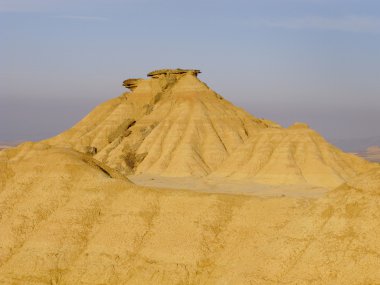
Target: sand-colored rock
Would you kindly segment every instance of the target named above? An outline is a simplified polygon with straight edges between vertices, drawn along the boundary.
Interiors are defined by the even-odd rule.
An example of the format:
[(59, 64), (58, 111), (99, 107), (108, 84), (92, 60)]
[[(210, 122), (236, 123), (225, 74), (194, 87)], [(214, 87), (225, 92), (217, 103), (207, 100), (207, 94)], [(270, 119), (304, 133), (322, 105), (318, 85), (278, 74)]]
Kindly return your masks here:
[[(158, 72), (132, 86), (132, 91), (99, 106), (70, 130), (44, 142), (23, 144), (0, 152), (0, 284), (34, 285), (45, 284), (95, 284), (359, 284), (380, 284), (380, 167), (335, 148), (305, 124), (298, 123), (287, 130), (270, 121), (256, 118), (221, 98), (196, 77), (197, 73), (167, 70)], [(126, 175), (136, 182), (161, 178), (160, 182), (175, 181), (182, 190), (144, 187), (134, 184)], [(191, 180), (209, 187), (194, 187), (196, 191), (184, 190)], [(263, 195), (267, 189), (270, 195)]]
[(147, 74), (151, 78), (126, 81), (132, 88), (132, 92), (111, 100), (101, 105), (71, 129), (46, 142), (56, 146), (67, 146), (86, 153), (89, 148), (96, 148), (95, 158), (126, 175), (132, 174), (136, 175), (143, 174), (173, 177), (184, 176), (216, 176), (252, 179), (259, 183), (280, 184), (297, 184), (301, 183), (332, 188), (371, 168), (371, 164), (354, 156), (346, 154), (329, 144), (303, 123), (296, 123), (287, 130), (275, 123), (264, 119), (259, 119), (234, 106), (212, 90), (196, 77), (200, 70), (164, 69)]
[[(137, 173), (147, 173), (171, 176), (204, 176), (215, 170), (224, 159), (258, 130), (271, 127), (278, 129), (278, 125), (267, 120), (258, 119), (223, 99), (195, 76), (192, 71), (181, 72), (179, 77), (172, 77), (170, 72), (160, 73), (163, 77), (142, 80), (132, 92), (102, 104), (71, 129), (46, 142), (52, 145), (72, 147), (82, 152), (89, 147), (96, 147), (98, 153), (93, 157), (126, 174)], [(139, 157), (144, 159), (130, 161), (130, 157)]]
[(182, 69), (179, 68), (175, 69), (162, 69), (153, 71), (147, 74), (148, 77), (158, 78), (172, 76), (176, 76), (177, 78), (186, 74), (192, 74), (190, 75), (197, 76), (200, 72), (201, 74), (200, 70), (192, 69)]
[(123, 86), (131, 90), (131, 91), (135, 90), (138, 86), (139, 82), (141, 82), (142, 79), (128, 79), (123, 82)]
[(52, 148), (42, 144), (31, 144), (1, 153), (1, 173), (8, 173), (0, 178), (3, 183), (0, 192), (0, 284), (211, 284), (375, 284), (380, 282), (379, 268), (380, 264), (380, 194), (380, 169), (376, 169), (331, 192), (327, 197), (318, 199), (277, 197), (265, 198), (251, 196), (199, 193), (180, 190), (158, 190), (135, 186), (121, 177), (114, 178), (95, 163), (90, 163), (92, 158), (68, 150)]
[(225, 160), (217, 170), (211, 176), (227, 177), (235, 179), (242, 179), (251, 178), (254, 182), (268, 184), (306, 184), (334, 188), (338, 186), (353, 177), (370, 169), (373, 165), (354, 155), (345, 153), (330, 144), (320, 135), (303, 124), (297, 124), (286, 129), (270, 129), (262, 130), (248, 140)]

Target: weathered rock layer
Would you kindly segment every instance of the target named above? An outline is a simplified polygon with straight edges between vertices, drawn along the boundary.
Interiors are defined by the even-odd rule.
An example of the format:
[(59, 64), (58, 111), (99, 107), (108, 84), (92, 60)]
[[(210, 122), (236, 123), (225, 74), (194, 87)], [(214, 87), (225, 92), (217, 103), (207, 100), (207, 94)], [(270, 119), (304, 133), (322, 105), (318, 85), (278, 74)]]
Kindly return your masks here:
[(190, 191), (149, 189), (133, 185), (124, 178), (112, 175), (104, 166), (88, 157), (74, 151), (52, 148), (43, 144), (29, 144), (0, 153), (1, 172), (0, 207), (0, 284), (224, 284), (377, 284), (380, 280), (379, 269), (380, 261), (380, 168), (371, 171), (334, 190), (325, 198), (317, 200), (313, 199), (277, 197), (265, 199), (251, 196), (194, 193)]
[[(52, 284), (248, 284), (380, 284), (380, 167), (338, 150), (302, 123), (286, 129), (272, 122), (254, 117), (223, 99), (197, 78), (198, 70), (160, 70), (150, 74), (151, 78), (128, 81), (124, 84), (133, 91), (99, 106), (74, 127), (54, 138), (38, 143), (27, 143), (0, 152), (0, 284), (34, 285)], [(333, 189), (318, 199), (298, 194), (288, 198), (285, 194), (270, 197), (148, 188), (135, 185), (125, 176), (130, 173), (169, 176), (214, 176), (237, 181), (251, 181), (269, 184), (320, 185)]]
[(259, 183), (280, 184), (297, 184), (301, 183), (332, 188), (371, 168), (371, 164), (355, 156), (346, 154), (329, 144), (319, 135), (302, 124), (297, 124), (288, 129), (284, 129), (274, 122), (257, 118), (234, 106), (225, 100), (197, 78), (199, 70), (165, 69), (151, 72), (148, 79), (130, 79), (123, 83), (132, 91), (101, 105), (71, 129), (48, 141), (50, 145), (72, 147), (78, 151), (92, 153), (96, 159), (124, 174), (148, 174), (164, 176), (216, 176), (252, 179)]

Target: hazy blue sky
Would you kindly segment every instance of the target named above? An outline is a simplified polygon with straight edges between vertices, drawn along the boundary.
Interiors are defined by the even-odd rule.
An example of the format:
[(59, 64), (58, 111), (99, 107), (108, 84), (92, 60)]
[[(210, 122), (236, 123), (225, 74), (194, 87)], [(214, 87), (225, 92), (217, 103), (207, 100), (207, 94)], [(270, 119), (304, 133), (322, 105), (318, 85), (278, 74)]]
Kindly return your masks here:
[(227, 99), (245, 108), (256, 116), (275, 120), (284, 125), (297, 121), (305, 121), (330, 139), (380, 136), (380, 1), (376, 0), (197, 0), (189, 1), (151, 0), (0, 0), (0, 140), (38, 139), (53, 135), (71, 126), (97, 104), (122, 92), (121, 82), (128, 77), (141, 77), (151, 70), (167, 67), (198, 68), (202, 70), (201, 79)]

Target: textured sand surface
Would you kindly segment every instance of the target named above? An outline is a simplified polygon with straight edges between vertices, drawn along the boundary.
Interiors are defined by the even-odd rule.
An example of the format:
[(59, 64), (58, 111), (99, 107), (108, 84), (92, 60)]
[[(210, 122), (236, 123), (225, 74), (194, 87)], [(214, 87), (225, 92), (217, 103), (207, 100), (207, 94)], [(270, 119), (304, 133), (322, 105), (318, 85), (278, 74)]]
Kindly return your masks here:
[(380, 284), (380, 166), (338, 150), (313, 131), (301, 124), (285, 129), (270, 121), (258, 119), (226, 102), (189, 72), (170, 74), (154, 73), (151, 79), (125, 82), (134, 91), (104, 103), (71, 129), (54, 138), (38, 143), (26, 143), (0, 152), (0, 284), (212, 284)]

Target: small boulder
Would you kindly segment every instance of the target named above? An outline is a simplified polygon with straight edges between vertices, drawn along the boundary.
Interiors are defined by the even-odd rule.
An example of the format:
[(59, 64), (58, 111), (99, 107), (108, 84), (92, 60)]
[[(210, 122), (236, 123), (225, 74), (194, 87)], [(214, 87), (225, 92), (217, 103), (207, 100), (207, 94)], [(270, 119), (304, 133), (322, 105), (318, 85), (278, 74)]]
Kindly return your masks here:
[(144, 79), (137, 79), (131, 78), (133, 79), (128, 79), (123, 82), (123, 86), (131, 90), (132, 91), (138, 86), (139, 82), (143, 80)]

